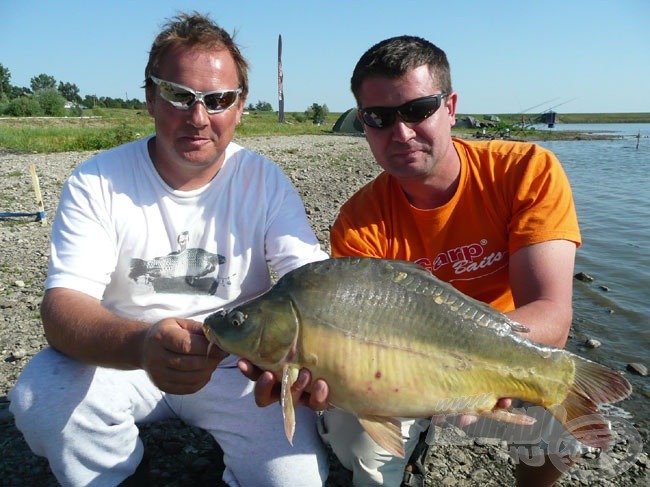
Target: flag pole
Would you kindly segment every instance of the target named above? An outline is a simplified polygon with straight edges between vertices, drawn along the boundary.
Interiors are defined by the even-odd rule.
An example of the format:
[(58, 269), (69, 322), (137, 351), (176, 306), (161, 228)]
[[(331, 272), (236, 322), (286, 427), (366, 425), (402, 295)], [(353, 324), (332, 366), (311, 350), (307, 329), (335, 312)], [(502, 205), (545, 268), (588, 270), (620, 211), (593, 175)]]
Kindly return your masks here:
[(278, 107), (279, 105), (278, 113), (279, 119), (277, 120), (281, 123), (285, 122), (284, 107), (283, 78), (282, 63), (281, 56), (282, 58), (282, 38), (279, 34), (278, 43)]

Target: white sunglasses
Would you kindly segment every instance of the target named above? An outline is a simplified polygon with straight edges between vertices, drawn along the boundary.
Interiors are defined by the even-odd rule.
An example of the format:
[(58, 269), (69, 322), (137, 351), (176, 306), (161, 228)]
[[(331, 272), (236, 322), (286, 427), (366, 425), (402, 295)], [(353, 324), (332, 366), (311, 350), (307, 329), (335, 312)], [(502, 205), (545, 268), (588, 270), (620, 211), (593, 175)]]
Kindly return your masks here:
[(163, 80), (153, 76), (148, 77), (160, 88), (160, 93), (161, 97), (177, 109), (188, 110), (198, 101), (202, 102), (209, 114), (215, 114), (223, 112), (233, 106), (242, 90), (241, 88), (233, 90), (219, 90), (203, 92), (197, 91), (183, 85), (168, 81)]

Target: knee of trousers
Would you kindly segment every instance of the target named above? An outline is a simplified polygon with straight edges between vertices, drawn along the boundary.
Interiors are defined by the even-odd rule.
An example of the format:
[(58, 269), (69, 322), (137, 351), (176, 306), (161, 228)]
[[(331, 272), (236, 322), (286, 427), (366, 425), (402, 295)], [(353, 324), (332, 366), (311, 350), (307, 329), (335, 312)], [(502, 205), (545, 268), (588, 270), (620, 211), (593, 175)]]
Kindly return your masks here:
[(49, 348), (40, 352), (29, 362), (22, 372), (13, 388), (9, 391), (10, 410), (15, 419), (16, 425), (27, 438), (31, 435), (44, 436), (50, 431), (60, 434), (63, 427), (87, 393), (94, 375), (95, 367), (87, 366), (74, 361)]
[(408, 420), (402, 422), (402, 432), (407, 453), (405, 458), (395, 457), (374, 442), (370, 436), (365, 431), (355, 416), (340, 410), (332, 410), (327, 412), (322, 416), (319, 430), (324, 441), (329, 444), (343, 466), (353, 472), (354, 485), (399, 485), (402, 481), (404, 469), (409, 457), (415, 446), (420, 433), (426, 426), (422, 427), (420, 422)]

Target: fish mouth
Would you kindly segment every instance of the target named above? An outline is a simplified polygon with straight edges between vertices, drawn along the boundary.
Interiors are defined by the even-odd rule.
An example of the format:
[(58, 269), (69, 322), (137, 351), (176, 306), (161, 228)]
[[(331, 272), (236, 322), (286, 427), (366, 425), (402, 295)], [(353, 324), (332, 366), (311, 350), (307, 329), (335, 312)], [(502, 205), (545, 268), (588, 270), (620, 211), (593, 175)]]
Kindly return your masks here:
[(216, 345), (220, 348), (222, 348), (218, 338), (213, 332), (210, 326), (210, 321), (216, 318), (220, 319), (225, 317), (227, 314), (227, 310), (222, 308), (209, 315), (205, 318), (202, 326), (202, 330), (206, 338), (209, 342), (211, 346)]

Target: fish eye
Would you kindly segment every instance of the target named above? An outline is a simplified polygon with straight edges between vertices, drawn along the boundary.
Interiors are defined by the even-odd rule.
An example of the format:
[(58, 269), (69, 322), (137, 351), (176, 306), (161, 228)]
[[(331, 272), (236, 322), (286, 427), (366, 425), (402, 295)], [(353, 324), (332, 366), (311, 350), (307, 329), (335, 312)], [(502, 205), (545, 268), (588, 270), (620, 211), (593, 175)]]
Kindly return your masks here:
[(247, 317), (243, 312), (239, 311), (233, 311), (230, 317), (230, 321), (233, 326), (238, 327), (242, 325), (246, 319)]

